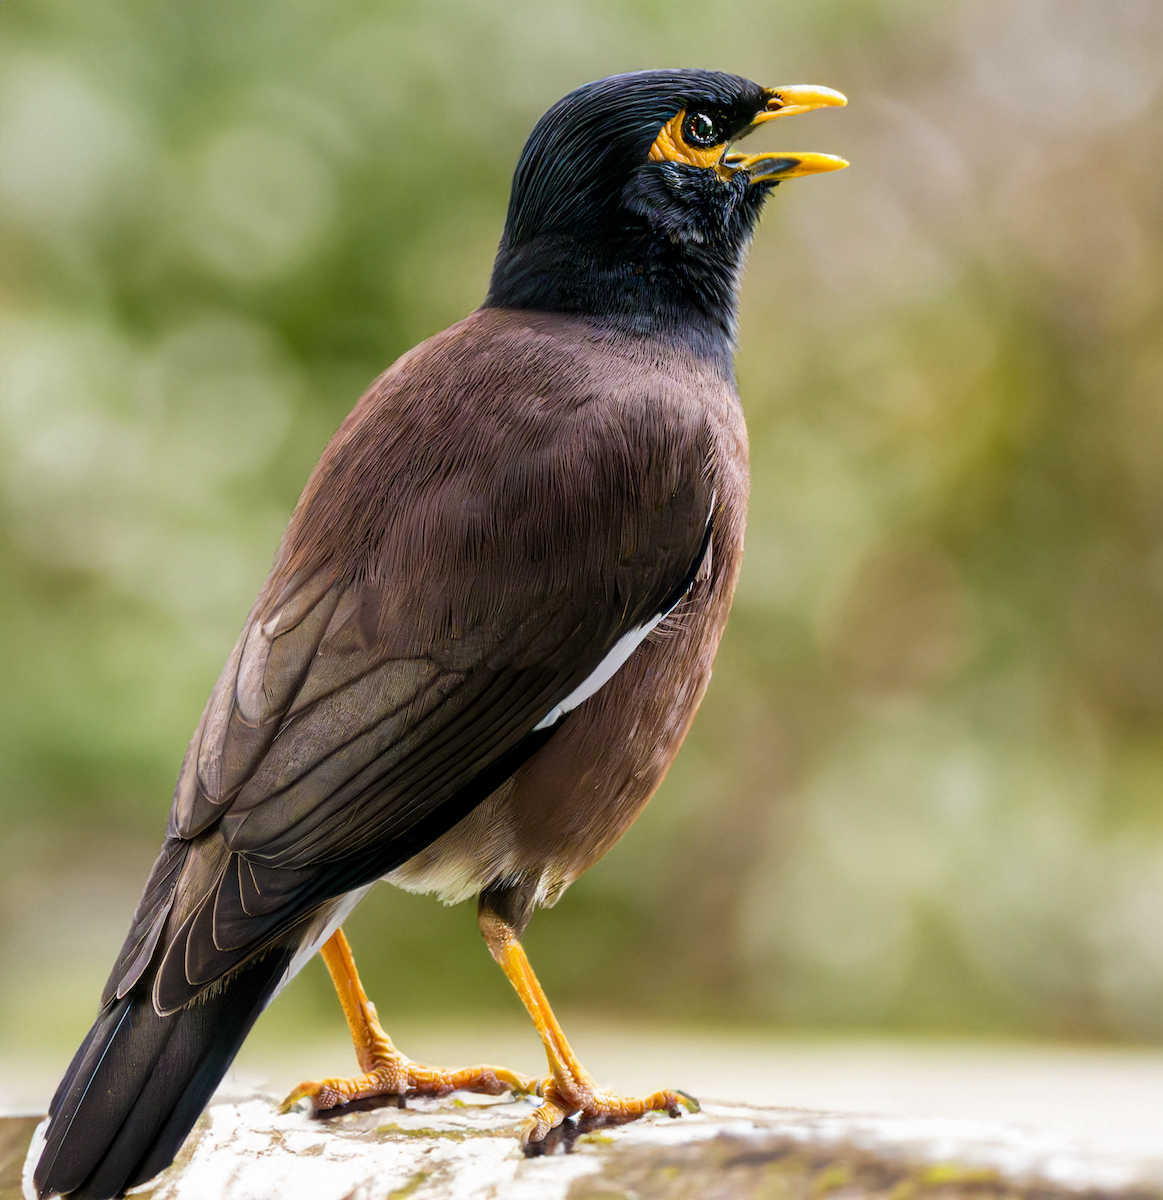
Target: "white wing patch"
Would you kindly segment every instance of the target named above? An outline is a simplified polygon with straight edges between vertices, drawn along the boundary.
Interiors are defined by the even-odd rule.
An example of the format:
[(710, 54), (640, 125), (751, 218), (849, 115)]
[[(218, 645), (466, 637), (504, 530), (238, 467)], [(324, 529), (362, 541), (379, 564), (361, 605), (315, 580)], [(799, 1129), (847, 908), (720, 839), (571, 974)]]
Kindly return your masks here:
[[(659, 613), (643, 625), (629, 631), (618, 640), (592, 673), (556, 706), (534, 727), (534, 731), (544, 730), (554, 725), (566, 714), (592, 696), (606, 684), (663, 619), (671, 613), (685, 597), (685, 593), (671, 608)], [(717, 493), (713, 493), (706, 523), (711, 524)], [(710, 551), (709, 541), (703, 557), (704, 562)]]
[(549, 728), (567, 713), (593, 695), (608, 682), (641, 643), (667, 614), (660, 613), (644, 625), (629, 631), (618, 640), (592, 673), (556, 706), (534, 727), (534, 731)]

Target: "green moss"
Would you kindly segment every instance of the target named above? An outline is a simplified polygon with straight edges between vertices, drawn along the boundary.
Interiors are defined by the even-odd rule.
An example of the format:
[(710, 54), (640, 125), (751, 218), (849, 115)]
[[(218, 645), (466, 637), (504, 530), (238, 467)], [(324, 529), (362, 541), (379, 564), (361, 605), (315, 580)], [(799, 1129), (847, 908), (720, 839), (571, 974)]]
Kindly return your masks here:
[(430, 1127), (410, 1127), (397, 1124), (386, 1124), (375, 1128), (373, 1133), (379, 1140), (412, 1139), (435, 1139), (456, 1142), (462, 1142), (469, 1139), (485, 1138), (512, 1137), (512, 1129), (479, 1130), (475, 1129), (445, 1129)]

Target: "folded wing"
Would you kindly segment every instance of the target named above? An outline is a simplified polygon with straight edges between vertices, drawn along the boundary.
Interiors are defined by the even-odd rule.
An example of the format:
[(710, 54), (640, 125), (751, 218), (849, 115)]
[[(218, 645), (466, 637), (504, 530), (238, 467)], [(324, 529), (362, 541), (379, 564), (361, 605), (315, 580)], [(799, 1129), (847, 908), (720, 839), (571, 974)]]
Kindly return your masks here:
[(383, 378), (341, 429), (304, 494), (274, 568), (207, 705), (180, 774), (166, 840), (105, 996), (124, 996), (152, 963), (154, 1006), (171, 1012), (311, 918), (322, 904), (390, 872), (445, 832), (551, 738), (589, 678), (679, 599), (706, 551), (712, 499), (705, 476), (706, 444), (697, 413), (659, 413), (579, 385), (575, 363), (529, 370), (517, 381), (499, 353), (491, 380), (478, 347), (467, 357), (445, 344), (439, 370), (416, 360)]

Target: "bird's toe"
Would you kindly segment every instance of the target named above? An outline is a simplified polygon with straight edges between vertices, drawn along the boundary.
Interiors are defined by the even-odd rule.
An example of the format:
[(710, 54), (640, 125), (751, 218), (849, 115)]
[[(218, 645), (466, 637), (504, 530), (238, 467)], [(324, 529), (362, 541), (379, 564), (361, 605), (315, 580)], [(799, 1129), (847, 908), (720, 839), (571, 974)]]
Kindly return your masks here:
[[(566, 1123), (573, 1123), (575, 1135), (603, 1127), (625, 1124), (638, 1119), (650, 1112), (664, 1112), (673, 1118), (700, 1111), (699, 1101), (683, 1091), (663, 1090), (641, 1098), (622, 1097), (613, 1091), (581, 1089), (585, 1094), (574, 1096), (550, 1075), (537, 1089), (545, 1102), (521, 1125), (520, 1142), (526, 1154), (546, 1153), (551, 1149), (552, 1134)], [(566, 1138), (562, 1144), (570, 1143), (573, 1138)]]

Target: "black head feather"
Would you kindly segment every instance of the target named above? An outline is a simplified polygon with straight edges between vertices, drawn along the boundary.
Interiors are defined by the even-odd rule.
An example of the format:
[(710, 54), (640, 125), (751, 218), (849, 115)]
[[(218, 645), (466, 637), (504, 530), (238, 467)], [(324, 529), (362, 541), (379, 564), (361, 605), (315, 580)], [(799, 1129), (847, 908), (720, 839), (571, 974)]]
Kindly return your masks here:
[(646, 332), (680, 334), (696, 348), (729, 355), (739, 274), (747, 243), (771, 183), (752, 184), (744, 174), (728, 180), (712, 169), (679, 162), (651, 162), (648, 155), (663, 126), (682, 110), (710, 114), (726, 142), (744, 132), (764, 108), (767, 97), (761, 85), (727, 73), (702, 70), (667, 70), (618, 75), (582, 86), (558, 102), (537, 122), (516, 167), (506, 224), (486, 305), (583, 313)]

